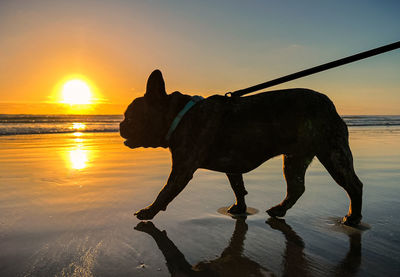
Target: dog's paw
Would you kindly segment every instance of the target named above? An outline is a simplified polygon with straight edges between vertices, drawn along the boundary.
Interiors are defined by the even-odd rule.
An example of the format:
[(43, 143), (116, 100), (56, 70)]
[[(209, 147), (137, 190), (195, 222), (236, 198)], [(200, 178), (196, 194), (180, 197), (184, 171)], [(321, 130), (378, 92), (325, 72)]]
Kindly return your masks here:
[(155, 229), (157, 229), (151, 221), (142, 221), (138, 223), (134, 229), (139, 231), (149, 233)]
[(273, 217), (270, 217), (266, 222), (272, 229), (279, 230), (286, 230), (284, 231), (291, 229), (289, 225), (286, 223), (284, 219), (277, 218)]
[(266, 211), (267, 212), (269, 216), (274, 217), (284, 217), (286, 213), (286, 209), (281, 206), (282, 205), (279, 205), (275, 206), (271, 208)]
[(138, 211), (134, 214), (139, 220), (150, 220), (154, 218), (154, 217), (157, 213), (151, 208), (147, 207), (147, 208), (142, 209)]
[(227, 210), (228, 213), (233, 214), (241, 214), (245, 213), (247, 208), (246, 205), (242, 205), (234, 204)]
[(342, 219), (341, 223), (348, 226), (358, 226), (360, 223), (362, 216), (347, 215)]

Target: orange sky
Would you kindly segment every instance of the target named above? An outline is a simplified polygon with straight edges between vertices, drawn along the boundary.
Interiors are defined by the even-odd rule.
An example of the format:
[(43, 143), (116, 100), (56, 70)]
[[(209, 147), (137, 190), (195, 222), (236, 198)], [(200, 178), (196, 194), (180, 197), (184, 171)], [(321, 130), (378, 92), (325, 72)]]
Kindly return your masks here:
[[(285, 3), (256, 1), (251, 5), (246, 5), (239, 1), (228, 2), (160, 1), (0, 1), (0, 113), (69, 113), (71, 109), (51, 104), (60, 91), (55, 89), (66, 76), (77, 74), (85, 76), (95, 87), (101, 104), (84, 109), (83, 113), (112, 114), (121, 114), (132, 99), (143, 94), (147, 77), (155, 68), (161, 69), (166, 80), (167, 90), (206, 96), (246, 87), (323, 63), (398, 40), (398, 28), (400, 20), (396, 12), (400, 7), (396, 1), (388, 2), (386, 6), (364, 2), (362, 6), (341, 1), (323, 5), (315, 2), (299, 5), (296, 1)], [(275, 88), (306, 87), (325, 93), (333, 100), (341, 114), (400, 114), (400, 50), (282, 85)]]

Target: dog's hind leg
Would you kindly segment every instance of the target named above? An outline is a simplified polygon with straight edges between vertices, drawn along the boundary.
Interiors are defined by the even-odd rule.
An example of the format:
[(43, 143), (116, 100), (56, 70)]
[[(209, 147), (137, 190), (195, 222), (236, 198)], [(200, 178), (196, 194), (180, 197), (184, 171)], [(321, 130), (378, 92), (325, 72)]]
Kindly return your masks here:
[(245, 195), (249, 194), (248, 193), (245, 188), (244, 185), (243, 178), (242, 174), (235, 174), (227, 173), (227, 176), (229, 180), (231, 186), (234, 192), (236, 200), (236, 203), (231, 206), (228, 210), (229, 213), (234, 214), (238, 214), (246, 212)]
[(305, 191), (305, 187), (304, 183), (305, 173), (307, 168), (313, 159), (314, 155), (311, 154), (307, 155), (284, 155), (283, 160), (283, 168), (284, 174), (287, 184), (287, 193), (285, 199), (279, 204), (266, 211), (272, 217), (283, 217), (286, 213), (287, 210), (291, 208)]
[(317, 154), (318, 158), (336, 182), (345, 189), (350, 199), (350, 203), (348, 213), (343, 219), (343, 223), (347, 225), (358, 225), (362, 217), (361, 213), (362, 205), (362, 191), (363, 185), (354, 171), (352, 154), (347, 141), (342, 141), (342, 143), (336, 142), (324, 151)]

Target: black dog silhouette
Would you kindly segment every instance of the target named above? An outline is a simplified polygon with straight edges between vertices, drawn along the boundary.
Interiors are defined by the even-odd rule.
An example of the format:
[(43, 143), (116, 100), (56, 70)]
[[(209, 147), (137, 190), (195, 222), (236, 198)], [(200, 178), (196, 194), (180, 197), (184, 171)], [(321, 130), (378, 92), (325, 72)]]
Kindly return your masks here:
[[(207, 98), (188, 109), (187, 105), (191, 103), (192, 97), (177, 92), (167, 95), (163, 78), (161, 72), (157, 70), (150, 75), (144, 97), (137, 98), (130, 104), (125, 113), (125, 118), (120, 125), (120, 135), (126, 139), (125, 144), (131, 148), (142, 147), (168, 147), (172, 155), (172, 170), (167, 183), (152, 204), (136, 213), (138, 219), (151, 219), (161, 210), (165, 210), (167, 206), (186, 186), (198, 168), (202, 168), (226, 173), (236, 197), (236, 203), (229, 208), (229, 213), (242, 213), (246, 210), (245, 197), (247, 193), (243, 181), (242, 174), (251, 171), (272, 157), (283, 154), (284, 164), (284, 173), (287, 184), (287, 196), (281, 203), (269, 209), (268, 214), (273, 217), (283, 217), (305, 191), (304, 178), (307, 167), (316, 155), (337, 183), (345, 189), (351, 201), (348, 213), (342, 221), (349, 225), (356, 225), (361, 221), (362, 193), (362, 184), (354, 171), (352, 154), (349, 147), (347, 126), (339, 116), (332, 102), (324, 95), (308, 89), (291, 89), (268, 92), (246, 97), (227, 97), (215, 95)], [(180, 123), (176, 123), (177, 118), (181, 118)]]

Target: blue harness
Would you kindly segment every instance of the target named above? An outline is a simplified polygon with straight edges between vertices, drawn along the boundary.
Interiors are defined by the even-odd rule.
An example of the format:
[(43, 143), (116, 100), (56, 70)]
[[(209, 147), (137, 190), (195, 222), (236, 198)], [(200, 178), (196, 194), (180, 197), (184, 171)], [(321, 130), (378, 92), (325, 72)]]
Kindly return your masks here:
[(185, 114), (198, 102), (202, 101), (204, 98), (200, 96), (192, 96), (191, 100), (187, 103), (184, 107), (177, 115), (173, 121), (167, 133), (166, 137), (165, 137), (167, 141), (169, 140), (172, 134), (175, 130)]

